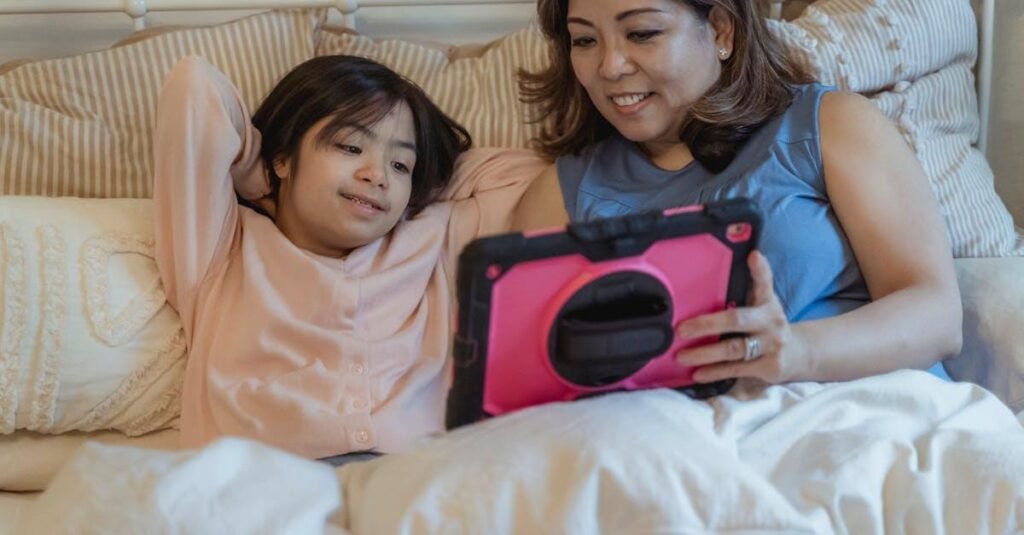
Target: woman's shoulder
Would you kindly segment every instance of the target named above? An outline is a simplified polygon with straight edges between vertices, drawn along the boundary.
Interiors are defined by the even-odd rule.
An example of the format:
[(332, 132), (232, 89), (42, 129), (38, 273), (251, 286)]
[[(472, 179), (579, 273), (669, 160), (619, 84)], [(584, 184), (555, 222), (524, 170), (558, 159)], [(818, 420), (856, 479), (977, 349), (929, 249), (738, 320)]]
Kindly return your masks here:
[(882, 139), (890, 139), (894, 143), (901, 143), (902, 139), (894, 125), (882, 112), (878, 106), (865, 96), (853, 92), (838, 91), (827, 94), (822, 100), (820, 109), (821, 141), (826, 153), (830, 148), (834, 152), (840, 150), (856, 153), (862, 152), (866, 143), (872, 143)]
[(817, 137), (817, 131), (822, 103), (826, 96), (837, 91), (834, 87), (818, 83), (796, 85), (793, 89), (793, 98), (789, 106), (775, 121), (787, 127), (782, 129), (783, 134), (800, 137)]
[(874, 117), (881, 113), (877, 106), (868, 98), (858, 93), (833, 89), (823, 94), (821, 98), (819, 115), (822, 119), (835, 120), (842, 120), (858, 122)]

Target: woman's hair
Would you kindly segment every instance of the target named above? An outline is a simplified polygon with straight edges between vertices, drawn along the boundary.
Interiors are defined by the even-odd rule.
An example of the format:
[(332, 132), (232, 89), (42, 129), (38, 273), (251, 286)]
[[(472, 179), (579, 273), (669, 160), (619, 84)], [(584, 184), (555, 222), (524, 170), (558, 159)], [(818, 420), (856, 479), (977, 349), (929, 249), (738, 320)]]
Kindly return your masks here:
[[(411, 110), (415, 129), (416, 161), (412, 173), (412, 186), (408, 208), (410, 216), (416, 214), (432, 202), (448, 184), (458, 155), (471, 147), (470, 134), (460, 125), (443, 113), (418, 86), (383, 65), (367, 59), (352, 56), (334, 55), (314, 58), (299, 65), (285, 76), (272, 90), (253, 115), (252, 122), (262, 135), (260, 155), (270, 180), (272, 198), (277, 199), (281, 180), (274, 171), (274, 162), (283, 158), (290, 159), (293, 173), (297, 170), (299, 150), (303, 136), (318, 122), (327, 117), (332, 118), (319, 133), (316, 143), (325, 145), (342, 129), (355, 126), (368, 128), (385, 117), (398, 103), (405, 102)], [(255, 209), (254, 203), (242, 201), (247, 206)]]
[[(782, 46), (768, 30), (761, 0), (673, 0), (691, 7), (703, 24), (708, 24), (711, 8), (718, 6), (734, 21), (734, 53), (723, 62), (721, 77), (691, 108), (679, 135), (700, 163), (713, 172), (720, 172), (733, 160), (739, 147), (766, 121), (782, 112), (792, 103), (794, 86), (811, 81), (811, 77), (797, 64), (787, 57)], [(519, 71), (519, 85), (524, 103), (539, 105), (539, 115), (533, 119), (544, 125), (537, 142), (542, 153), (552, 158), (567, 154), (578, 154), (583, 148), (607, 137), (615, 128), (601, 116), (576, 78), (570, 61), (571, 43), (567, 26), (568, 0), (538, 0), (538, 12), (541, 29), (550, 41), (549, 51), (550, 65), (540, 72)]]

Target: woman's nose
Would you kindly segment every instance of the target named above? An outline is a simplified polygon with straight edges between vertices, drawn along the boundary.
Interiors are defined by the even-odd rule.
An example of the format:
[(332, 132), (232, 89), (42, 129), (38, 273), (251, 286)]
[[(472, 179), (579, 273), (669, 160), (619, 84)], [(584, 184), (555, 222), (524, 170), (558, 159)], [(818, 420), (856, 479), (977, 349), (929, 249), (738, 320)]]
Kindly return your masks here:
[(629, 74), (632, 68), (630, 60), (622, 50), (615, 46), (606, 46), (603, 52), (599, 68), (599, 72), (602, 77), (610, 79), (616, 79), (625, 74)]

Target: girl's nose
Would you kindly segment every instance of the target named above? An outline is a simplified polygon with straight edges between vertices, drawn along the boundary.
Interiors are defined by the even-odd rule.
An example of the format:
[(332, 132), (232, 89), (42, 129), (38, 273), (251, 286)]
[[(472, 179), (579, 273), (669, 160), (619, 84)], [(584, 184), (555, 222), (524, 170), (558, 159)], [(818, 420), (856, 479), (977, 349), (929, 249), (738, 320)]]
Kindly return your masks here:
[(386, 173), (381, 165), (374, 163), (368, 163), (359, 168), (356, 172), (356, 176), (357, 180), (369, 183), (372, 186), (387, 189), (387, 182)]

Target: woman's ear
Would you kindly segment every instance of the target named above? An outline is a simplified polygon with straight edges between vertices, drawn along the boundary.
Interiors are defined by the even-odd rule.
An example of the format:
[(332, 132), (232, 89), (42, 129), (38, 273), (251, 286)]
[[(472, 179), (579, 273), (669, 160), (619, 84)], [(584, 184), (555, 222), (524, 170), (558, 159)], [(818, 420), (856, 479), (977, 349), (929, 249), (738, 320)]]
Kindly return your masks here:
[(711, 29), (714, 33), (715, 46), (720, 60), (728, 59), (734, 52), (735, 23), (732, 17), (725, 10), (718, 6), (713, 6), (708, 17)]

